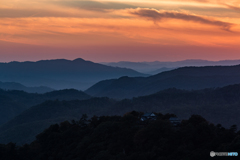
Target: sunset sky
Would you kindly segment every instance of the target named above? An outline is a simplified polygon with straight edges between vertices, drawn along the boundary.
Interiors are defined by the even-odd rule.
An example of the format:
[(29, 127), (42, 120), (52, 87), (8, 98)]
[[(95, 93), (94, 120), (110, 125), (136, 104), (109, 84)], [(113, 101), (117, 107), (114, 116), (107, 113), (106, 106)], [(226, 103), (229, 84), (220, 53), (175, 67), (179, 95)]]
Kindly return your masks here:
[(204, 59), (209, 60), (240, 59), (240, 0), (132, 0), (101, 0), (97, 1), (67, 0), (1, 0), (0, 5), (0, 62), (23, 61), (29, 60), (34, 61), (42, 59), (55, 59), (62, 58), (69, 59), (82, 58), (96, 62), (119, 61), (174, 61), (188, 59)]

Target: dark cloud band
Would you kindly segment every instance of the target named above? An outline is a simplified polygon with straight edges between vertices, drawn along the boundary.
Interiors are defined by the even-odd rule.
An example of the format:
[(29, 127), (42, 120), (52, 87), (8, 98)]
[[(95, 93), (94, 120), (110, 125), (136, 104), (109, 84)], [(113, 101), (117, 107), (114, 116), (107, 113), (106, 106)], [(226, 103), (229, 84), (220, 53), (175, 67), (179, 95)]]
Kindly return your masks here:
[(170, 18), (174, 19), (178, 19), (187, 21), (191, 21), (204, 24), (218, 26), (227, 31), (230, 31), (230, 29), (233, 24), (225, 22), (215, 20), (211, 20), (200, 16), (189, 14), (177, 12), (171, 11), (172, 12), (167, 11), (161, 12), (157, 10), (153, 9), (143, 8), (137, 8), (139, 9), (130, 10), (129, 13), (133, 15), (135, 15), (141, 17), (150, 19), (156, 22), (158, 22), (162, 20), (162, 19), (166, 19)]

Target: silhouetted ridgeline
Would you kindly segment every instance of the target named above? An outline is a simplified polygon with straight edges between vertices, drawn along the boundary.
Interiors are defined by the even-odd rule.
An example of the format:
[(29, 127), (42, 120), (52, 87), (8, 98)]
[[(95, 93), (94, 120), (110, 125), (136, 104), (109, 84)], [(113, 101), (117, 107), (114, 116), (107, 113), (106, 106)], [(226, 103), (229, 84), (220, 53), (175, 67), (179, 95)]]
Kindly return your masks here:
[(59, 101), (60, 100), (51, 101), (47, 101), (41, 104), (31, 107), (20, 114), (0, 127), (0, 143), (15, 142), (19, 144), (22, 144), (33, 141), (35, 136), (41, 132), (50, 125), (55, 123), (59, 123), (65, 120), (71, 120), (73, 119), (78, 120), (81, 114), (87, 113), (90, 117), (94, 115), (100, 116), (107, 115), (122, 115), (133, 110), (143, 112), (160, 112), (164, 114), (169, 113), (177, 114), (180, 119), (188, 119), (192, 114), (197, 114), (205, 118), (215, 124), (221, 124), (228, 129), (232, 125), (240, 126), (240, 112), (239, 108), (240, 104), (240, 85), (232, 85), (221, 88), (191, 91), (175, 89), (167, 89), (151, 95), (130, 99), (126, 99), (119, 101), (107, 98), (93, 98), (85, 100)]
[(0, 157), (1, 160), (11, 160), (15, 159), (20, 160), (48, 160), (52, 159), (59, 160), (142, 160), (154, 159), (175, 160), (195, 159), (193, 160), (213, 159), (210, 156), (210, 151), (221, 152), (236, 152), (240, 153), (240, 133), (236, 131), (236, 126), (232, 126), (230, 129), (226, 129), (219, 125), (213, 125), (199, 115), (193, 115), (187, 120), (183, 120), (181, 124), (177, 127), (173, 126), (168, 120), (171, 115), (167, 114), (162, 116), (161, 112), (157, 114), (157, 120), (151, 121), (147, 123), (141, 123), (139, 117), (143, 113), (133, 112), (126, 114), (122, 117), (118, 116), (111, 116), (91, 117), (88, 121), (85, 114), (80, 120), (71, 122), (65, 121), (59, 124), (52, 125), (37, 136), (35, 141), (30, 144), (26, 144), (20, 147), (16, 147), (15, 143), (11, 143), (4, 145), (0, 145), (1, 152)]
[(133, 62), (125, 61), (115, 62), (111, 62), (101, 63), (103, 64), (111, 66), (118, 67), (129, 68), (140, 72), (149, 74), (154, 73), (156, 74), (161, 72), (176, 68), (190, 66), (227, 66), (236, 65), (240, 64), (240, 60), (228, 60), (216, 61), (212, 61), (197, 59), (191, 59), (187, 60), (171, 62), (161, 62), (157, 61), (151, 62)]
[(112, 98), (121, 99), (147, 95), (152, 94), (164, 89), (173, 88), (192, 90), (193, 89), (200, 89), (216, 87), (222, 87), (227, 85), (236, 84), (240, 83), (240, 65), (235, 66), (228, 66), (194, 67), (186, 67), (164, 72), (153, 76), (147, 77), (122, 77), (118, 79), (114, 79), (101, 81), (86, 90), (86, 93), (93, 96), (97, 96), (102, 97), (106, 96)]
[(11, 82), (0, 82), (0, 89), (9, 90), (20, 90), (30, 93), (44, 93), (53, 91), (54, 90), (48, 87), (43, 86), (37, 87), (27, 87), (19, 83)]

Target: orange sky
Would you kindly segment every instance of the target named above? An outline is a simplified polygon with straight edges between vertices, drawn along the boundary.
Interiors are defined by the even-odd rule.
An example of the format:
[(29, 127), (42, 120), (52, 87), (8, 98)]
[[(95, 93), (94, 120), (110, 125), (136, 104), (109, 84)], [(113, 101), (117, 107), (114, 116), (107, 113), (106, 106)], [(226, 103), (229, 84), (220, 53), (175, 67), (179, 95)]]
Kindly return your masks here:
[(8, 0), (0, 3), (0, 62), (19, 60), (17, 61), (63, 58), (69, 59), (82, 58), (97, 62), (116, 61), (156, 61), (173, 61), (187, 59), (204, 59), (211, 60), (234, 59), (240, 59), (240, 0), (149, 0), (105, 0), (93, 1), (71, 0)]

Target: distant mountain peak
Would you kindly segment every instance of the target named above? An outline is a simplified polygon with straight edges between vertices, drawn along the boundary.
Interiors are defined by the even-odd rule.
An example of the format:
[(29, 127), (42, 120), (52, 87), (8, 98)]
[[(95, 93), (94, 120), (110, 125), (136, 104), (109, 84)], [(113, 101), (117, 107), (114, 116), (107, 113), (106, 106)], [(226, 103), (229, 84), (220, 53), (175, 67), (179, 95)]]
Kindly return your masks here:
[(76, 58), (78, 59), (74, 59), (73, 62), (82, 62), (85, 61), (83, 62), (87, 61), (81, 58)]
[(4, 81), (7, 82), (11, 81), (15, 81), (24, 85), (29, 86), (48, 86), (52, 88), (59, 89), (73, 88), (81, 90), (84, 90), (101, 80), (117, 78), (124, 76), (136, 77), (142, 76), (146, 76), (148, 75), (126, 68), (120, 68), (114, 67), (92, 62), (81, 58), (78, 58), (74, 60), (59, 59), (45, 60), (34, 62), (24, 62), (8, 63), (6, 64), (0, 63), (0, 81)]

